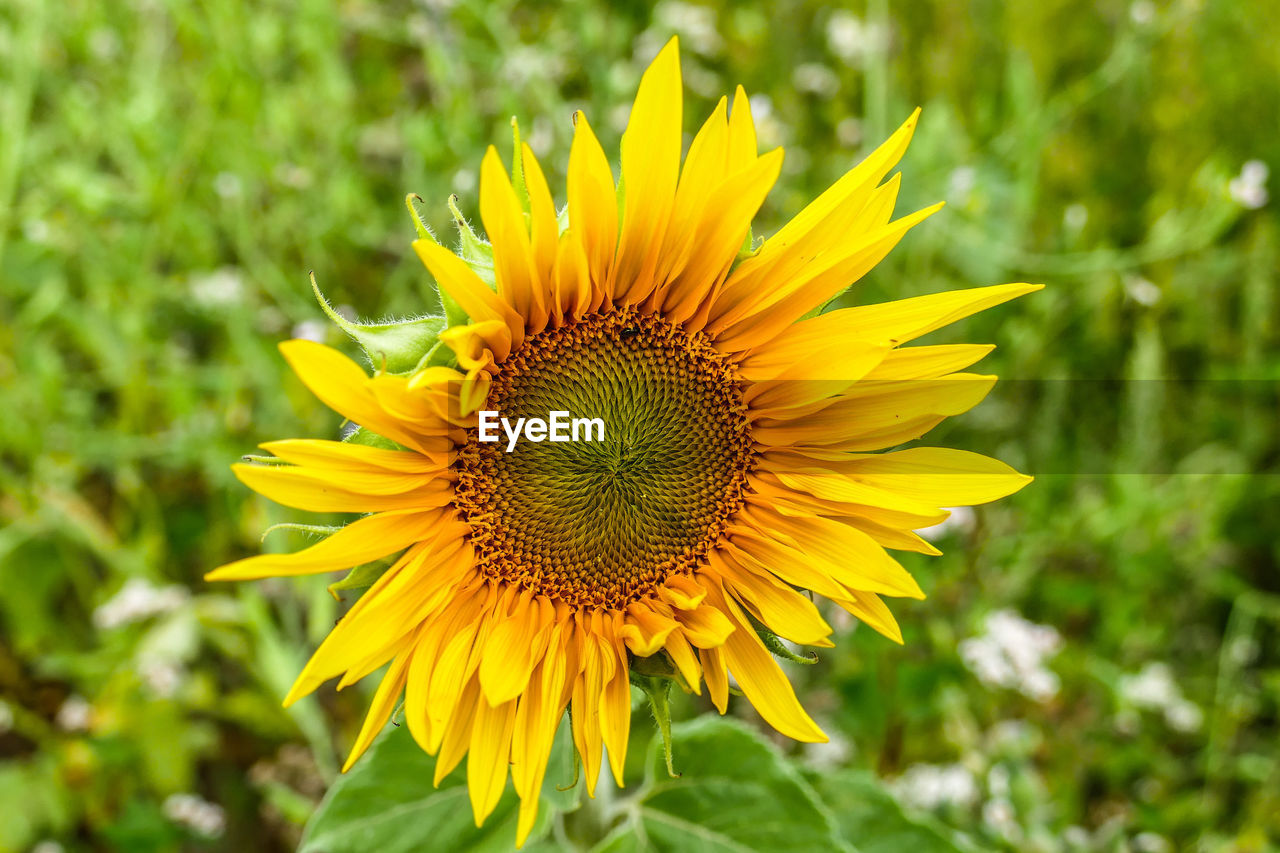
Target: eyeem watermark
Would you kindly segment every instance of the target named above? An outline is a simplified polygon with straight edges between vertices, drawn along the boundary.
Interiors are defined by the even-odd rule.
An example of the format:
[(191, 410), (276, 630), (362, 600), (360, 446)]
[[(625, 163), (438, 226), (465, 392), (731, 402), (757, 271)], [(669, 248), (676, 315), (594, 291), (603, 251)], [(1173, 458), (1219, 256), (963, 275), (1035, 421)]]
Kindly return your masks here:
[(518, 418), (513, 425), (510, 419), (500, 416), (496, 410), (480, 410), (479, 415), (479, 442), (497, 442), (501, 440), (498, 430), (499, 424), (507, 440), (506, 453), (512, 452), (521, 435), (527, 440), (537, 443), (546, 440), (553, 442), (604, 441), (604, 421), (600, 418), (571, 418), (568, 411), (550, 411), (548, 421), (541, 418)]

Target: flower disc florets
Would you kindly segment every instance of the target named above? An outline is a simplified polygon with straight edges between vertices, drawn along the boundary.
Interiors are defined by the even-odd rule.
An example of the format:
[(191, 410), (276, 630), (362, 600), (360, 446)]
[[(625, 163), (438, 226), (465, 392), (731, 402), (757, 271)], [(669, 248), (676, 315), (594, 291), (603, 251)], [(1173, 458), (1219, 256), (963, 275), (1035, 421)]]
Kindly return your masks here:
[(567, 410), (575, 417), (603, 419), (605, 426), (603, 441), (520, 442), (510, 454), (501, 443), (480, 442), (473, 428), (457, 462), (457, 504), (473, 529), (473, 544), (482, 571), (573, 606), (621, 607), (650, 591), (674, 572), (689, 572), (737, 511), (753, 460), (746, 408), (734, 368), (699, 335), (690, 335), (655, 316), (615, 310), (533, 335), (497, 369), (485, 405), (507, 418), (546, 417), (549, 411)]

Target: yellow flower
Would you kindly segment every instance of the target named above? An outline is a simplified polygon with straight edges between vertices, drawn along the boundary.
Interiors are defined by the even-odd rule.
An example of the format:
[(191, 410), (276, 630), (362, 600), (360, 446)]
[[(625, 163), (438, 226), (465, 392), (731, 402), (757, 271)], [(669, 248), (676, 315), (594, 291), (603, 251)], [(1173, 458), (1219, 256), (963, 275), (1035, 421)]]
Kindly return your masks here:
[[(884, 549), (939, 553), (912, 531), (944, 520), (942, 507), (983, 503), (1012, 493), (1030, 481), (1000, 462), (958, 450), (927, 448), (871, 453), (908, 442), (981, 401), (996, 377), (960, 372), (991, 350), (977, 345), (900, 347), (936, 328), (1039, 287), (1008, 284), (809, 315), (865, 273), (936, 206), (892, 220), (899, 175), (883, 180), (907, 148), (917, 116), (754, 252), (744, 247), (753, 217), (780, 172), (782, 150), (759, 154), (746, 94), (721, 100), (681, 161), (681, 79), (674, 39), (644, 73), (622, 144), (619, 185), (585, 117), (578, 114), (567, 179), (568, 228), (562, 231), (546, 180), (527, 145), (518, 152), (528, 210), (493, 148), (483, 160), (479, 207), (492, 246), (495, 288), (428, 235), (413, 245), (449, 300), (470, 318), (439, 335), (456, 364), (372, 376), (333, 349), (299, 340), (281, 346), (301, 380), (328, 406), (400, 450), (313, 439), (264, 444), (283, 464), (235, 466), (241, 481), (275, 501), (304, 510), (366, 514), (298, 554), (252, 556), (211, 573), (213, 580), (324, 573), (404, 552), (340, 621), (301, 673), (287, 704), (338, 675), (344, 687), (390, 662), (346, 766), (368, 747), (404, 694), (404, 719), (422, 749), (437, 755), (437, 782), (468, 755), (467, 778), (477, 824), (494, 809), (510, 771), (521, 802), (518, 841), (532, 828), (553, 737), (567, 707), (589, 794), (596, 785), (605, 749), (619, 785), (628, 741), (632, 671), (663, 672), (725, 712), (731, 674), (763, 719), (798, 741), (825, 741), (770, 652), (775, 637), (827, 648), (832, 630), (804, 590), (823, 596), (897, 642), (902, 636), (881, 596), (924, 597), (918, 584)], [(479, 408), (514, 419), (564, 411), (605, 422), (602, 441), (478, 441)]]

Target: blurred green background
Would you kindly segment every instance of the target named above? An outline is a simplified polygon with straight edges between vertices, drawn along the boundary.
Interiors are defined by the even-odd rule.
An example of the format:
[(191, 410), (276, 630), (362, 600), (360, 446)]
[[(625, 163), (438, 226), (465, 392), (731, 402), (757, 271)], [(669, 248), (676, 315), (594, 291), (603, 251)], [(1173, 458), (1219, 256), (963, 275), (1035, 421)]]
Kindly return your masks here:
[[(848, 296), (858, 303), (1015, 280), (1047, 281), (1049, 288), (933, 338), (998, 343), (983, 368), (1007, 378), (984, 406), (938, 432), (937, 440), (998, 455), (1040, 478), (1021, 494), (934, 530), (944, 558), (904, 557), (931, 598), (897, 603), (905, 648), (848, 623), (817, 667), (787, 669), (834, 743), (805, 751), (780, 741), (810, 776), (866, 770), (913, 816), (973, 850), (1262, 850), (1280, 842), (1280, 494), (1278, 267), (1280, 228), (1266, 170), (1280, 167), (1280, 41), (1270, 0), (875, 2), (838, 8), (810, 2), (618, 3), (415, 2), (5, 2), (0, 5), (0, 822), (0, 851), (292, 849), (356, 730), (369, 693), (327, 689), (285, 712), (279, 699), (339, 611), (321, 579), (208, 586), (203, 571), (256, 550), (269, 523), (302, 518), (248, 493), (227, 466), (264, 439), (333, 435), (339, 421), (289, 376), (274, 344), (299, 335), (350, 348), (323, 319), (306, 286), (312, 268), (332, 300), (365, 317), (417, 314), (436, 307), (402, 201), (413, 190), (438, 234), (448, 228), (447, 195), (474, 216), (479, 161), (489, 143), (509, 155), (511, 115), (561, 188), (574, 108), (583, 108), (613, 152), (642, 68), (672, 32), (682, 36), (688, 130), (737, 82), (751, 92), (763, 147), (786, 146), (786, 166), (755, 231), (768, 235), (921, 104), (924, 119), (904, 163), (903, 209), (950, 202)], [(641, 762), (650, 724), (637, 710), (632, 747)], [(267, 548), (298, 547), (288, 534), (271, 534)], [(704, 707), (682, 699), (675, 715), (689, 719)]]

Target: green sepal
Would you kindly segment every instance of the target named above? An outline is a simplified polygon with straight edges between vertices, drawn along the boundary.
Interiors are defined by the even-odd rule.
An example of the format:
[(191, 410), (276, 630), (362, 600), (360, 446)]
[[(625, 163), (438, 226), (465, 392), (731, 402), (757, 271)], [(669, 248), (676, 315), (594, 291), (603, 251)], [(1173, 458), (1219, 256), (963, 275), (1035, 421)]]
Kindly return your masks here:
[(333, 309), (320, 290), (313, 272), (311, 282), (315, 296), (320, 306), (329, 319), (362, 347), (374, 368), (401, 375), (412, 371), (427, 352), (436, 345), (440, 333), (447, 326), (445, 318), (431, 316), (396, 322), (377, 324), (354, 323), (345, 319)]
[(456, 355), (450, 347), (441, 342), (434, 347), (422, 358), (414, 372), (430, 367), (438, 366), (457, 367)]
[(379, 434), (373, 432), (359, 425), (355, 430), (343, 439), (343, 442), (384, 449), (404, 451), (405, 447)]
[(328, 591), (336, 600), (341, 601), (340, 591), (354, 590), (361, 593), (373, 585), (386, 572), (390, 565), (390, 561), (380, 561), (354, 567), (341, 579), (327, 586)]
[(680, 778), (680, 774), (675, 772), (673, 762), (669, 694), (673, 681), (670, 677), (644, 675), (631, 668), (629, 675), (631, 684), (641, 689), (647, 697), (651, 712), (662, 740), (667, 771), (670, 778)]
[(528, 217), (531, 209), (531, 202), (524, 174), (521, 140), (517, 118), (512, 116), (511, 123), (513, 135), (512, 174), (512, 184), (523, 211)]
[(284, 529), (304, 532), (314, 536), (325, 537), (337, 532), (342, 527), (335, 525), (316, 525), (288, 522), (272, 524), (261, 533), (263, 542), (269, 534), (278, 530)]
[(284, 459), (274, 456), (267, 456), (255, 454), (245, 454), (240, 457), (242, 462), (249, 462), (262, 465), (277, 465), (286, 464)]
[(790, 650), (775, 633), (767, 628), (757, 624), (754, 629), (768, 651), (776, 656), (792, 662), (808, 665), (812, 665), (818, 663), (818, 657), (815, 652), (808, 655), (800, 655)]
[[(458, 198), (456, 194), (449, 197), (448, 204), (459, 234), (459, 245), (457, 254), (490, 288), (496, 290), (496, 282), (493, 246), (476, 233), (459, 209), (457, 204)], [(464, 312), (461, 322), (466, 323), (466, 316)], [(442, 290), (442, 299), (446, 296)]]
[(736, 260), (739, 262), (754, 254), (759, 249), (754, 244), (753, 228), (749, 226), (743, 242), (738, 252)]

